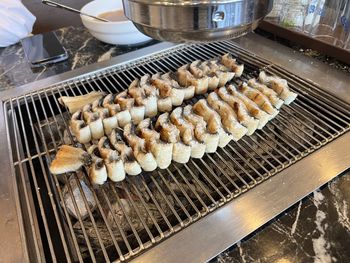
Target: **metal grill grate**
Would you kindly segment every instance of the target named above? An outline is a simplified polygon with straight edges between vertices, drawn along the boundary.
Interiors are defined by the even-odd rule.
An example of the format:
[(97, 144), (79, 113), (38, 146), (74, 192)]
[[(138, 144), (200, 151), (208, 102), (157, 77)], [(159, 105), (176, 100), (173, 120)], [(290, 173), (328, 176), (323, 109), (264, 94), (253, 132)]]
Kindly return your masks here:
[[(239, 48), (229, 41), (208, 44), (181, 46), (145, 59), (75, 79), (6, 101), (4, 105), (7, 112), (6, 124), (11, 144), (14, 171), (23, 190), (21, 194), (21, 205), (31, 211), (25, 220), (36, 236), (31, 244), (37, 255), (53, 261), (98, 261), (127, 260), (192, 223), (327, 143), (349, 130), (350, 118), (348, 114), (350, 106), (326, 93), (311, 83), (295, 76), (285, 70)], [(80, 175), (75, 174), (58, 177), (48, 174), (48, 164), (61, 144), (72, 138), (64, 130), (68, 128), (69, 113), (58, 104), (57, 98), (64, 95), (79, 95), (95, 90), (117, 93), (128, 87), (132, 80), (147, 73), (166, 72), (196, 59), (207, 59), (229, 51), (240, 59), (238, 61), (245, 64), (245, 73), (241, 78), (246, 79), (257, 75), (259, 69), (263, 68), (268, 72), (287, 79), (293, 91), (300, 95), (291, 106), (283, 106), (279, 115), (262, 130), (257, 131), (253, 136), (246, 136), (238, 142), (231, 142), (228, 146), (198, 160), (191, 159), (189, 163), (182, 165), (174, 163), (167, 169), (128, 178), (122, 183), (109, 182), (102, 186), (93, 186)], [(70, 215), (76, 213), (76, 218)]]

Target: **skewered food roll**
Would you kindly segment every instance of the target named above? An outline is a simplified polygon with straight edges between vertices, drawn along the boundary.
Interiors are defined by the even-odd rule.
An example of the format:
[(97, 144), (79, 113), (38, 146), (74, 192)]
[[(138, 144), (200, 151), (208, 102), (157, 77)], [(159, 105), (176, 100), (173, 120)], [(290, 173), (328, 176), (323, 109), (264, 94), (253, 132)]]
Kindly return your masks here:
[(200, 99), (197, 103), (193, 105), (193, 109), (194, 113), (195, 113), (203, 117), (203, 118), (207, 123), (208, 130), (211, 132), (220, 134), (219, 135), (219, 142), (218, 146), (223, 147), (225, 147), (233, 138), (233, 136), (224, 129), (221, 123), (221, 118), (219, 114), (214, 110), (210, 107), (205, 99)]
[(83, 108), (83, 117), (86, 122), (89, 126), (91, 133), (91, 139), (96, 140), (97, 140), (104, 136), (104, 129), (102, 119), (99, 113), (100, 112), (93, 112), (92, 110), (92, 106), (90, 103)]
[(196, 78), (193, 74), (194, 73), (189, 71), (190, 67), (188, 64), (181, 67), (177, 70), (177, 78), (181, 86), (194, 86), (195, 88), (195, 94), (203, 94), (207, 92), (208, 88), (208, 84), (209, 80), (207, 76), (204, 76)]
[(151, 82), (154, 86), (158, 88), (159, 92), (159, 93), (163, 98), (168, 97), (170, 98), (172, 106), (178, 106), (182, 104), (184, 99), (185, 94), (183, 89), (178, 85), (174, 85), (174, 82), (170, 81), (166, 78), (162, 78), (161, 74), (159, 73), (158, 73), (154, 75), (153, 74)]
[(171, 94), (171, 90), (172, 90), (170, 85), (161, 85), (157, 82), (161, 82), (161, 80), (157, 80), (159, 79), (153, 81), (155, 82), (153, 83), (158, 84), (159, 88), (158, 89), (158, 98), (157, 103), (158, 111), (161, 112), (170, 112), (173, 106), (172, 100), (170, 96)]
[(172, 158), (175, 162), (182, 163), (187, 163), (189, 160), (191, 153), (191, 147), (182, 142), (180, 138), (180, 133), (179, 131), (174, 124), (171, 123), (169, 117), (169, 113), (163, 113), (163, 114), (159, 116), (156, 123), (155, 128), (160, 134), (160, 138), (164, 141), (173, 144)]
[(213, 92), (208, 95), (207, 100), (208, 104), (220, 115), (222, 124), (226, 131), (227, 131), (232, 134), (233, 140), (237, 141), (243, 137), (247, 132), (247, 128), (241, 125), (237, 119), (237, 115), (236, 114), (230, 106), (225, 102), (221, 100), (217, 93)]
[(136, 175), (140, 174), (142, 170), (139, 164), (135, 158), (134, 154), (131, 147), (130, 147), (123, 141), (122, 137), (117, 130), (118, 129), (114, 129), (111, 133), (109, 137), (110, 141), (113, 146), (119, 153), (123, 162), (125, 172), (129, 175)]
[(117, 115), (118, 112), (120, 112), (120, 106), (116, 104), (114, 104), (114, 97), (112, 94), (108, 94), (102, 101), (102, 106), (107, 109), (109, 114), (108, 117), (103, 119), (103, 126), (105, 130), (105, 134), (108, 135), (114, 130), (112, 129), (119, 128), (118, 117), (124, 126), (126, 122), (132, 118), (128, 116), (127, 117), (127, 113), (125, 113), (126, 115), (121, 114)]
[(127, 91), (123, 91), (116, 96), (115, 101), (116, 103), (120, 105), (120, 109), (125, 112), (125, 119), (122, 123), (123, 127), (124, 126), (131, 121), (132, 123), (137, 124), (144, 119), (145, 113), (145, 106), (141, 105), (136, 105), (136, 103), (134, 98), (128, 98), (127, 95), (128, 97)]
[(145, 140), (139, 137), (135, 134), (135, 125), (134, 125), (130, 123), (124, 127), (124, 132), (123, 134), (128, 143), (131, 147), (133, 151), (135, 157), (141, 167), (144, 171), (152, 171), (156, 169), (157, 167), (157, 163), (152, 153), (146, 148), (146, 144)]
[(276, 109), (280, 109), (284, 102), (284, 101), (280, 99), (275, 91), (269, 88), (265, 85), (260, 83), (254, 78), (248, 81), (248, 85), (253, 88), (258, 90), (265, 95), (269, 99), (271, 103)]
[(250, 115), (247, 108), (242, 100), (234, 96), (229, 93), (226, 87), (221, 87), (217, 92), (220, 98), (221, 99), (227, 103), (235, 112), (240, 123), (247, 128), (247, 135), (252, 135), (258, 127), (259, 123), (259, 120), (251, 116)]
[(109, 179), (114, 182), (117, 182), (121, 181), (125, 179), (125, 171), (123, 161), (120, 156), (118, 152), (114, 149), (108, 138), (104, 136), (99, 140), (98, 144), (98, 148), (100, 155), (103, 159), (107, 170), (107, 174)]
[(136, 80), (132, 82), (128, 89), (128, 93), (131, 97), (135, 99), (136, 104), (145, 107), (145, 117), (154, 117), (157, 113), (158, 112), (157, 105), (157, 92), (156, 88), (151, 85), (150, 82), (150, 76), (148, 75), (144, 75), (140, 80)]
[(61, 174), (75, 171), (79, 170), (82, 166), (86, 166), (90, 165), (92, 161), (90, 155), (82, 149), (66, 145), (63, 145), (59, 150), (57, 153), (55, 158), (52, 162), (49, 168), (51, 173), (54, 174)]
[(151, 128), (151, 120), (148, 118), (139, 123), (137, 127), (137, 132), (141, 138), (145, 139), (146, 145), (146, 149), (151, 151), (157, 163), (157, 166), (162, 169), (166, 169), (171, 163), (172, 159), (173, 143), (168, 143), (160, 140), (160, 135), (158, 132)]
[(273, 118), (280, 112), (275, 108), (274, 108), (267, 97), (259, 91), (248, 86), (247, 83), (243, 82), (238, 88), (239, 91), (253, 101), (259, 106), (259, 108), (263, 110), (270, 115), (272, 119)]
[(244, 69), (244, 65), (242, 64), (239, 65), (236, 61), (236, 59), (232, 58), (231, 54), (227, 53), (221, 57), (221, 63), (225, 66), (229, 68), (232, 72), (235, 72), (235, 74), (238, 78), (239, 77), (242, 75)]
[(208, 66), (210, 69), (209, 74), (215, 74), (219, 79), (218, 87), (222, 87), (224, 86), (236, 76), (235, 73), (235, 72), (230, 71), (229, 68), (226, 67), (222, 64), (216, 59), (215, 60), (211, 60), (207, 62), (205, 62)]
[(90, 128), (88, 124), (84, 121), (83, 117), (83, 113), (79, 110), (73, 114), (71, 120), (70, 125), (72, 132), (80, 143), (85, 144), (91, 141), (92, 137)]
[(162, 74), (161, 77), (162, 79), (170, 82), (172, 86), (183, 91), (184, 95), (184, 100), (187, 100), (193, 98), (195, 94), (195, 87), (193, 86), (180, 86), (178, 82), (174, 79), (176, 79), (176, 77), (175, 73), (169, 72), (168, 73)]
[(284, 102), (287, 106), (288, 105), (293, 101), (296, 99), (297, 95), (296, 93), (290, 91), (286, 80), (275, 76), (268, 76), (263, 70), (259, 75), (259, 81), (274, 90), (278, 95)]
[(93, 145), (89, 147), (88, 152), (90, 155), (92, 159), (92, 164), (89, 166), (88, 171), (88, 175), (90, 179), (90, 180), (93, 184), (97, 184), (101, 185), (105, 183), (107, 181), (108, 173), (107, 175), (107, 170), (104, 162), (100, 155), (98, 147), (99, 146)]
[(205, 142), (204, 144), (203, 140), (199, 141), (198, 140), (195, 136), (195, 126), (190, 122), (189, 122), (183, 118), (183, 108), (181, 107), (177, 107), (179, 108), (174, 109), (172, 113), (170, 115), (170, 119), (173, 124), (177, 127), (180, 132), (180, 136), (185, 145), (189, 145), (191, 148), (191, 157), (194, 158), (200, 158), (204, 155), (206, 147)]
[(239, 99), (244, 103), (250, 114), (250, 115), (259, 120), (259, 122), (258, 129), (262, 129), (271, 118), (271, 116), (257, 106), (256, 103), (251, 100), (243, 94), (237, 91), (236, 87), (232, 85), (227, 86), (227, 91), (232, 95)]
[(211, 153), (212, 153), (216, 151), (219, 143), (219, 136), (218, 132), (207, 129), (207, 124), (204, 120), (202, 116), (195, 114), (191, 105), (188, 105), (184, 107), (183, 111), (183, 115), (184, 119), (193, 124), (195, 127), (194, 133), (197, 140), (204, 143), (206, 147), (204, 152)]
[[(102, 98), (98, 100), (97, 100), (92, 103), (92, 111), (95, 112), (99, 113), (100, 117), (102, 120), (104, 131), (105, 134), (108, 135), (112, 132), (112, 130), (120, 126), (118, 124), (118, 119), (116, 115), (112, 116), (111, 115), (109, 110), (108, 107), (105, 107), (103, 106), (105, 102)], [(107, 95), (106, 99), (108, 97)]]
[(199, 78), (207, 77), (208, 79), (208, 89), (211, 90), (212, 90), (218, 87), (219, 83), (219, 79), (210, 69), (207, 65), (206, 63), (203, 63), (199, 60), (197, 60), (193, 62), (189, 65), (191, 73), (198, 79)]

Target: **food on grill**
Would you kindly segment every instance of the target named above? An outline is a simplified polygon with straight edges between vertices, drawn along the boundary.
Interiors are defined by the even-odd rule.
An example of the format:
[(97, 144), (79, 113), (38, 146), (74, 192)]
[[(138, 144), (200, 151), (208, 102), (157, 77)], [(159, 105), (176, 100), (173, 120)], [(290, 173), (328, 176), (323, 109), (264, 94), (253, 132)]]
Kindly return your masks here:
[(235, 74), (238, 78), (239, 77), (242, 75), (244, 69), (244, 65), (242, 64), (238, 64), (236, 60), (237, 59), (232, 58), (231, 54), (227, 53), (221, 57), (221, 63), (228, 68), (233, 72), (235, 72)]
[[(134, 80), (130, 85), (128, 89), (116, 95), (110, 94), (106, 96), (102, 93), (93, 92), (85, 96), (80, 96), (73, 100), (75, 103), (69, 103), (70, 99), (66, 97), (62, 100), (69, 109), (70, 112), (74, 113), (71, 121), (72, 131), (79, 142), (85, 144), (91, 141), (100, 139), (102, 136), (111, 134), (112, 130), (118, 127), (122, 128), (129, 123), (137, 124), (147, 117), (151, 118), (155, 116), (160, 112), (170, 112), (175, 106), (179, 106), (186, 100), (193, 98), (195, 94), (203, 94), (207, 92), (208, 88), (211, 90), (223, 86), (235, 76), (235, 72), (240, 73), (238, 69), (242, 69), (244, 65), (237, 65), (234, 59), (226, 55), (218, 59), (214, 59), (209, 61), (195, 61), (179, 68), (176, 73), (168, 73), (164, 74), (158, 73), (152, 76), (148, 75), (143, 76), (140, 80)], [(93, 102), (90, 98), (96, 98)], [(81, 115), (76, 113), (81, 111)]]
[[(200, 67), (204, 72), (206, 74), (209, 76), (211, 75), (215, 75), (218, 77), (219, 81), (217, 87), (220, 87), (224, 86), (236, 76), (236, 73), (231, 71), (217, 60), (218, 59), (213, 59), (215, 60), (206, 61), (202, 63)], [(212, 87), (208, 86), (210, 87), (208, 88), (214, 88)]]
[(253, 78), (248, 81), (248, 86), (252, 88), (256, 89), (262, 93), (266, 96), (267, 96), (271, 103), (276, 109), (280, 109), (284, 102), (283, 100), (279, 98), (277, 93), (272, 89), (269, 88), (265, 85), (260, 83), (254, 78)]
[(161, 140), (162, 140), (173, 145), (172, 154), (172, 160), (179, 163), (187, 163), (189, 160), (191, 153), (191, 148), (190, 146), (185, 144), (180, 138), (180, 132), (175, 125), (171, 123), (169, 117), (169, 113), (163, 113), (163, 114), (159, 116), (155, 125), (155, 130), (159, 131)]
[(191, 67), (188, 64), (181, 67), (177, 70), (177, 77), (180, 85), (185, 86), (194, 86), (195, 88), (195, 94), (204, 94), (207, 92), (208, 88), (209, 80), (207, 76), (203, 76), (199, 77), (199, 75), (195, 76), (190, 71)]
[(257, 104), (246, 96), (237, 90), (237, 88), (233, 85), (228, 85), (227, 88), (228, 93), (236, 97), (242, 101), (245, 105), (248, 110), (249, 114), (253, 117), (259, 120), (259, 122), (258, 129), (262, 129), (271, 118), (271, 116), (267, 113), (259, 108)]
[(263, 70), (259, 75), (259, 81), (264, 84), (265, 84), (276, 92), (281, 99), (284, 100), (285, 105), (288, 105), (296, 99), (297, 95), (296, 93), (290, 91), (288, 85), (287, 81), (278, 77), (274, 76), (268, 76)]
[(170, 99), (171, 104), (170, 110), (168, 110), (169, 112), (172, 108), (172, 106), (178, 106), (182, 104), (184, 99), (185, 95), (184, 89), (181, 88), (177, 82), (172, 80), (169, 76), (164, 76), (160, 74), (162, 73), (158, 73), (154, 75), (153, 74), (151, 81), (152, 84), (157, 88), (159, 92), (159, 96), (164, 99)]
[(85, 106), (84, 107), (82, 113), (84, 119), (89, 127), (91, 132), (91, 136), (92, 140), (96, 140), (104, 136), (104, 131), (103, 120), (102, 122), (103, 116), (98, 112), (93, 112), (92, 110), (92, 106), (93, 105), (89, 104)]
[(195, 94), (205, 94), (208, 90), (213, 90), (217, 88), (225, 85), (235, 76), (240, 77), (245, 66), (237, 64), (236, 60), (232, 58), (228, 53), (219, 59), (216, 59), (204, 62), (197, 60), (189, 64), (185, 65), (181, 67), (177, 70), (177, 77), (180, 85), (185, 86), (195, 86)]
[(98, 149), (101, 157), (103, 158), (107, 171), (108, 178), (112, 181), (115, 182), (121, 181), (125, 179), (125, 171), (123, 161), (117, 150), (114, 150), (112, 145), (108, 138), (104, 136), (99, 140), (98, 145)]
[(93, 102), (101, 98), (106, 94), (103, 92), (99, 92), (93, 91), (89, 93), (84, 95), (83, 95), (71, 97), (69, 96), (62, 96), (57, 100), (59, 101), (61, 105), (66, 106), (71, 114), (75, 113), (77, 111), (82, 109), (85, 105)]
[(89, 167), (88, 169), (88, 173), (90, 180), (93, 184), (102, 184), (106, 181), (108, 176), (106, 167), (104, 161), (101, 157), (98, 147), (99, 146), (93, 145), (88, 148), (88, 152), (90, 155), (92, 159), (92, 163)]
[(136, 80), (132, 82), (128, 89), (127, 93), (133, 98), (135, 99), (135, 103), (138, 105), (146, 107), (145, 108), (145, 112), (144, 116), (147, 117), (153, 117), (157, 115), (157, 89), (153, 86), (150, 83), (150, 76), (148, 75), (144, 75), (140, 80)]
[(127, 92), (128, 91), (124, 91), (120, 93), (115, 97), (115, 103), (120, 106), (120, 112), (115, 114), (118, 116), (118, 122), (120, 127), (124, 127), (127, 123), (133, 122), (135, 124), (139, 123), (140, 121), (144, 119), (146, 109), (144, 105), (136, 105), (135, 100), (134, 98), (129, 98)]
[(271, 118), (275, 117), (278, 113), (278, 110), (274, 108), (268, 98), (263, 94), (259, 91), (248, 86), (247, 83), (243, 82), (238, 88), (239, 91), (253, 101), (258, 105), (260, 109), (271, 115)]
[[(172, 160), (178, 163), (187, 163), (190, 158), (202, 158), (205, 153), (214, 153), (218, 147), (224, 147), (232, 140), (237, 141), (245, 135), (252, 135), (257, 128), (262, 129), (266, 123), (277, 115), (282, 104), (286, 104), (295, 99), (296, 93), (290, 92), (286, 82), (278, 77), (268, 76), (263, 72), (259, 75), (259, 82), (255, 79), (251, 79), (246, 82), (242, 82), (237, 86), (230, 84), (220, 87), (236, 75), (242, 75), (243, 65), (238, 65), (235, 60), (228, 54), (219, 59), (208, 61), (197, 61), (179, 68), (175, 77), (174, 73), (146, 75), (132, 83), (127, 90), (116, 95), (110, 94), (88, 104), (73, 114), (71, 122), (71, 129), (79, 142), (90, 146), (86, 152), (81, 149), (67, 146), (60, 149), (50, 168), (53, 174), (76, 171), (84, 166), (88, 169), (90, 180), (95, 184), (103, 184), (109, 177), (111, 181), (117, 182), (124, 180), (126, 174), (131, 175), (138, 175), (142, 170), (150, 172), (157, 168), (166, 169), (170, 165)], [(173, 107), (181, 105), (185, 99), (189, 99), (196, 94), (205, 93), (209, 90), (215, 90), (203, 98), (199, 99), (193, 106), (177, 107), (169, 114)], [(162, 112), (154, 121), (151, 118)], [(62, 165), (71, 155), (75, 156)]]
[(207, 123), (207, 127), (209, 131), (213, 133), (217, 133), (219, 136), (219, 142), (218, 146), (221, 147), (225, 147), (233, 138), (232, 134), (228, 133), (223, 127), (221, 121), (220, 115), (213, 109), (210, 107), (205, 99), (200, 99), (193, 107), (193, 111), (200, 116), (204, 117), (203, 118)]
[(183, 115), (184, 119), (193, 124), (195, 127), (194, 133), (196, 138), (199, 142), (203, 141), (206, 147), (205, 148), (205, 152), (210, 153), (212, 153), (216, 151), (219, 143), (219, 134), (216, 132), (212, 132), (207, 129), (207, 124), (202, 117), (194, 113), (191, 105), (188, 105), (184, 107), (183, 111)]
[(117, 115), (112, 116), (110, 113), (110, 109), (109, 108), (104, 106), (107, 102), (108, 105), (108, 102), (111, 96), (110, 97), (109, 95), (104, 98), (105, 99), (101, 98), (92, 103), (91, 108), (93, 112), (98, 113), (102, 121), (104, 132), (107, 136), (111, 133), (113, 129), (118, 127), (118, 115)]
[(73, 114), (71, 119), (70, 126), (73, 133), (76, 137), (79, 142), (84, 144), (90, 142), (92, 137), (90, 128), (88, 124), (84, 120), (82, 111), (79, 110)]
[(219, 77), (213, 72), (211, 72), (211, 70), (209, 66), (207, 61), (203, 62), (199, 61), (201, 60), (197, 60), (193, 62), (189, 65), (190, 71), (196, 78), (201, 78), (206, 77), (208, 82), (208, 89), (211, 90), (212, 90), (218, 87), (219, 83)]
[(221, 99), (227, 103), (235, 112), (240, 123), (247, 128), (247, 135), (252, 135), (258, 127), (259, 123), (259, 120), (254, 118), (255, 117), (251, 116), (244, 102), (238, 98), (230, 94), (226, 87), (221, 87), (217, 92), (220, 98)]
[(139, 123), (137, 127), (137, 132), (141, 138), (145, 139), (146, 145), (146, 149), (149, 149), (152, 153), (157, 163), (157, 166), (162, 169), (166, 169), (170, 165), (172, 160), (173, 144), (168, 142), (166, 142), (160, 139), (161, 136), (158, 132), (151, 128), (151, 120), (148, 118)]
[(66, 145), (63, 145), (59, 150), (56, 155), (56, 157), (52, 162), (50, 166), (50, 172), (53, 174), (61, 174), (75, 171), (79, 170), (82, 166), (86, 165), (87, 166), (91, 164), (91, 158), (89, 154), (80, 148), (70, 146)]
[[(180, 135), (183, 142), (191, 147), (191, 157), (194, 158), (202, 158), (205, 152), (206, 148), (206, 146), (202, 138), (198, 140), (195, 136), (195, 131), (197, 127), (200, 129), (204, 129), (204, 127), (199, 127), (197, 124), (196, 126), (190, 122), (184, 119), (183, 112), (184, 109), (181, 107), (177, 107), (179, 108), (174, 109), (172, 113), (170, 114), (170, 118), (171, 122), (175, 125), (180, 132)], [(200, 130), (199, 133), (201, 132)]]
[(135, 133), (136, 128), (134, 124), (128, 123), (124, 128), (123, 136), (124, 136), (127, 142), (131, 147), (133, 151), (134, 155), (140, 166), (144, 171), (152, 171), (156, 169), (157, 167), (157, 163), (153, 155), (150, 151), (151, 150), (146, 148), (146, 143), (145, 139), (138, 137)]
[(176, 77), (176, 73), (170, 72), (169, 72), (162, 75), (161, 78), (168, 81), (175, 87), (182, 90), (184, 93), (184, 100), (187, 100), (193, 98), (195, 94), (195, 87), (193, 86), (180, 86), (179, 82), (178, 82)]
[(131, 147), (130, 147), (123, 141), (122, 136), (118, 133), (117, 129), (114, 129), (111, 133), (109, 137), (110, 141), (114, 148), (118, 151), (120, 155), (124, 165), (124, 169), (127, 175), (137, 175), (141, 173), (141, 168), (135, 157)]
[(217, 94), (217, 93), (213, 92), (208, 95), (207, 100), (208, 104), (217, 112), (219, 113), (224, 128), (232, 135), (233, 139), (233, 140), (237, 141), (243, 137), (247, 132), (247, 128), (246, 128), (240, 124), (237, 118), (237, 116), (233, 109), (225, 102), (221, 100)]

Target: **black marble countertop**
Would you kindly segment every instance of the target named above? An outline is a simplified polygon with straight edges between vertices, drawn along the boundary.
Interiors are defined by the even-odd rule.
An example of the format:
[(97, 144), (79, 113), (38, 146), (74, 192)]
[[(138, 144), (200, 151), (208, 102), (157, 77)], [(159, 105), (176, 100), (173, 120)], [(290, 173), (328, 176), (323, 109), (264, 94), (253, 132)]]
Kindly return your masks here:
[(157, 41), (149, 41), (141, 45), (133, 46), (116, 46), (103, 43), (96, 39), (83, 27), (68, 27), (55, 31), (58, 38), (67, 51), (69, 56), (68, 60), (60, 62), (55, 64), (37, 68), (31, 68), (26, 59), (21, 44), (19, 43), (6, 48), (0, 48), (0, 91), (11, 88), (17, 87), (27, 83), (52, 76), (98, 62), (108, 60), (112, 57), (157, 43)]
[[(325, 263), (332, 262), (350, 262), (350, 172), (348, 171), (310, 195), (238, 243), (214, 258), (211, 262), (256, 262), (267, 263), (274, 262), (278, 263), (305, 262)], [(26, 62), (23, 51), (20, 44), (0, 49), (0, 91), (16, 87), (33, 81), (81, 67), (93, 63), (109, 59), (114, 56), (152, 44), (154, 41), (138, 47), (121, 47), (104, 44), (95, 39), (82, 27), (75, 28), (69, 27), (56, 31), (57, 35), (69, 54), (69, 60), (54, 65), (32, 70)]]

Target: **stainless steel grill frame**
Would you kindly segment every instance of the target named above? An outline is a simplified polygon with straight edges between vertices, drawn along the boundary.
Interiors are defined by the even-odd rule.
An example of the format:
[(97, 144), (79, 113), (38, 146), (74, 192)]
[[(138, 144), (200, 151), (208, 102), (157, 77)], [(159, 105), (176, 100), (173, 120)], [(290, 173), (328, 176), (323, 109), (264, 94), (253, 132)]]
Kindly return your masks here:
[[(348, 131), (350, 126), (349, 105), (326, 92), (309, 81), (298, 77), (284, 69), (241, 48), (230, 41), (208, 44), (183, 45), (133, 61), (79, 76), (42, 89), (30, 91), (18, 96), (4, 98), (2, 110), (7, 113), (5, 119), (7, 140), (9, 144), (12, 172), (16, 178), (16, 187), (19, 191), (21, 213), (25, 218), (25, 236), (30, 258), (39, 261), (49, 258), (54, 261), (59, 261), (65, 258), (69, 261), (83, 261), (81, 245), (73, 228), (74, 223), (80, 225), (86, 245), (86, 253), (93, 262), (130, 259), (151, 247), (170, 236), (189, 226), (218, 208), (252, 188)], [(130, 178), (120, 184), (108, 183), (98, 189), (89, 184), (98, 207), (93, 212), (89, 207), (82, 188), (78, 182), (79, 187), (99, 248), (95, 248), (86, 230), (86, 221), (79, 217), (76, 223), (71, 218), (63, 201), (62, 187), (57, 177), (50, 175), (47, 169), (47, 162), (58, 147), (53, 130), (59, 130), (58, 123), (61, 118), (68, 127), (65, 117), (65, 110), (59, 106), (56, 98), (62, 95), (78, 95), (93, 90), (102, 90), (115, 93), (124, 90), (133, 79), (147, 73), (172, 70), (183, 64), (196, 59), (206, 59), (228, 52), (235, 54), (247, 67), (244, 78), (254, 75), (259, 68), (287, 79), (293, 90), (300, 94), (294, 105), (282, 107), (280, 115), (254, 137), (245, 137), (237, 143), (233, 143), (214, 154), (208, 155), (202, 160), (192, 160), (186, 165), (172, 164), (171, 169), (159, 170), (152, 174)], [(131, 230), (126, 232), (112, 212), (113, 225), (109, 223), (102, 202), (112, 211), (109, 193), (114, 195)], [(141, 231), (135, 228), (132, 219), (127, 214), (119, 193), (115, 189), (116, 185), (123, 188), (128, 199), (129, 208), (134, 210), (142, 226)], [(96, 216), (102, 220), (113, 245), (106, 246), (96, 222)], [(136, 201), (143, 207), (153, 226), (146, 223), (141, 211), (137, 208)], [(150, 201), (154, 204), (160, 216), (157, 220), (149, 208)], [(49, 130), (49, 142), (44, 135), (45, 127)], [(120, 242), (116, 240), (115, 230), (120, 234)], [(71, 185), (67, 183), (70, 196), (72, 194)], [(59, 141), (63, 141), (63, 134), (59, 132)], [(34, 124), (44, 120), (43, 126)], [(177, 185), (177, 189), (181, 194), (174, 190), (173, 184)], [(145, 193), (149, 194), (149, 200), (145, 200)], [(73, 202), (75, 210), (79, 211), (76, 203)], [(149, 188), (150, 182), (154, 185), (154, 189)], [(61, 180), (68, 180), (67, 174)], [(146, 191), (141, 193), (140, 185)], [(78, 181), (78, 176), (74, 175), (74, 180)], [(170, 209), (170, 215), (164, 208)], [(155, 190), (160, 196), (155, 197)]]

